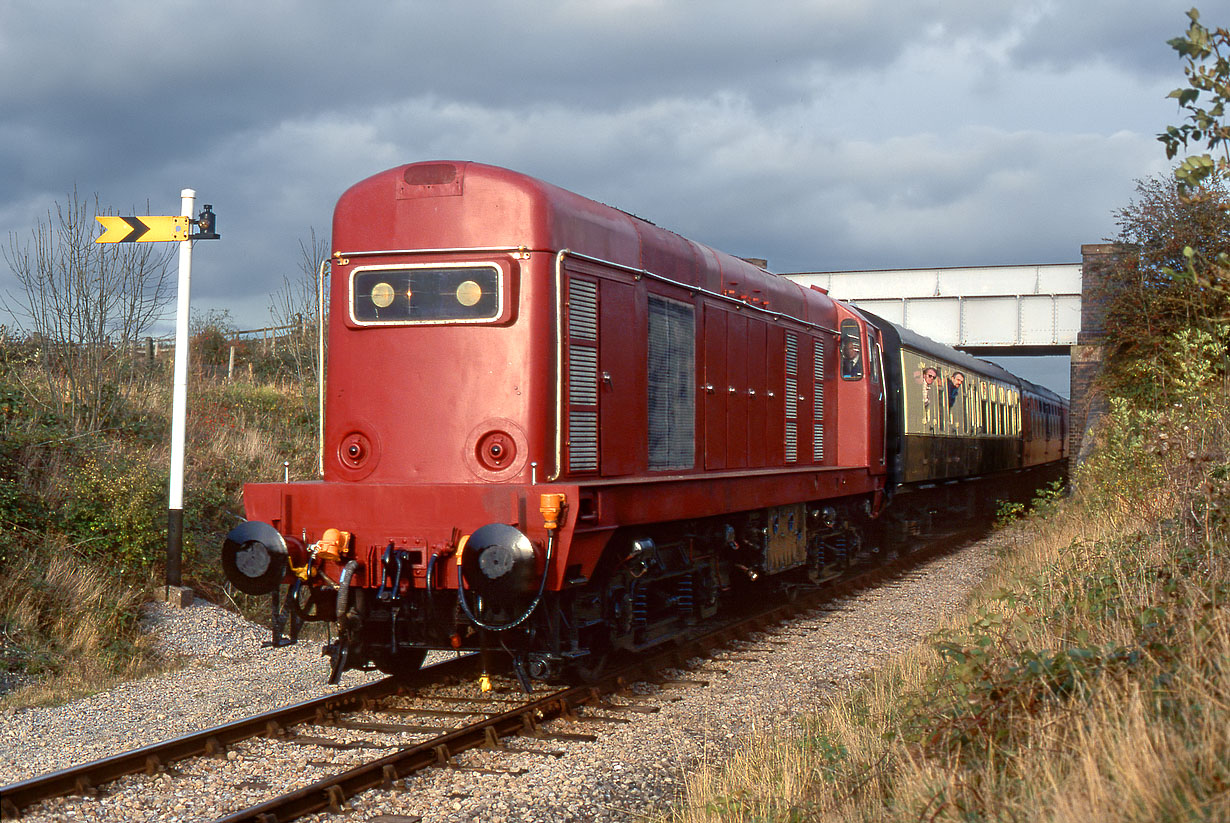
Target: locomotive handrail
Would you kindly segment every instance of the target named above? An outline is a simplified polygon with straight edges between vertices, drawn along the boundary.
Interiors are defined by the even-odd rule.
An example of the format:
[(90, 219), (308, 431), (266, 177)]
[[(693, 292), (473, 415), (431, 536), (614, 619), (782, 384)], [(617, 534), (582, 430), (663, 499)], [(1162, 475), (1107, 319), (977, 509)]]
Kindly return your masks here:
[(563, 261), (570, 252), (567, 248), (557, 251), (555, 264), (556, 326), (556, 383), (554, 465), (552, 473), (548, 477), (548, 482), (555, 482), (562, 472), (563, 458), (563, 413), (564, 349), (565, 340), (564, 332), (562, 280)]
[(463, 253), (485, 254), (494, 253), (522, 253), (527, 254), (533, 250), (523, 244), (519, 246), (464, 247), (371, 250), (344, 252), (335, 251), (333, 256), (345, 265), (349, 257), (386, 256), (401, 255)]
[(318, 399), (318, 477), (324, 477), (325, 427), (325, 298), (326, 286), (325, 282), (326, 268), (332, 262), (327, 258), (322, 260), (319, 267), (318, 298), (318, 330), (317, 353)]

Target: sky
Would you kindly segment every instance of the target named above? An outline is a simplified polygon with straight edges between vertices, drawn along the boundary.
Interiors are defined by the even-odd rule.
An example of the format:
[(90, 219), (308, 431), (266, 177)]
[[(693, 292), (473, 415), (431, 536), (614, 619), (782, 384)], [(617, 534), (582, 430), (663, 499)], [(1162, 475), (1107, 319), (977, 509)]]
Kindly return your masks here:
[[(1189, 0), (1095, 0), (1040, 2), (965, 0), (771, 0), (755, 3), (720, 0), (383, 0), (157, 1), (3, 0), (0, 14), (0, 244), (20, 243), (74, 190), (124, 214), (177, 214), (184, 187), (214, 207), (222, 239), (194, 244), (192, 294), (194, 312), (227, 311), (239, 329), (270, 325), (271, 294), (300, 273), (300, 244), (328, 233), (335, 199), (352, 184), (388, 167), (421, 160), (459, 159), (506, 166), (631, 212), (699, 242), (742, 256), (766, 258), (775, 272), (1079, 262), (1081, 246), (1115, 236), (1115, 211), (1131, 202), (1136, 180), (1170, 169), (1157, 134), (1182, 118), (1168, 91), (1183, 84), (1182, 62), (1165, 41), (1186, 31)], [(1201, 19), (1209, 26), (1230, 24), (1230, 8), (1205, 5)], [(0, 295), (16, 288), (9, 268), (0, 258)]]

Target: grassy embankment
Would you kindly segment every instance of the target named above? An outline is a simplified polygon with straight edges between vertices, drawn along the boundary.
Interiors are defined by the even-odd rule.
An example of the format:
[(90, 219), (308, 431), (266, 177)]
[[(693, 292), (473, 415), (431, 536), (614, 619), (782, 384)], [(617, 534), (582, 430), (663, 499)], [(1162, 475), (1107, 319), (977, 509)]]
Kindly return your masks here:
[(690, 780), (686, 800), (669, 819), (677, 821), (729, 821), (1230, 820), (1230, 394), (1223, 372), (1189, 336), (1176, 341), (1176, 351), (1190, 358), (1173, 386), (1172, 403), (1148, 411), (1122, 400), (1112, 401), (1096, 454), (1080, 471), (1072, 498), (1046, 502), (1028, 519), (1007, 527), (1008, 545), (997, 568), (963, 613), (953, 618), (927, 643), (872, 674), (856, 692), (834, 697), (826, 709), (751, 741), (730, 763), (705, 770)]
[[(41, 367), (35, 345), (0, 340), (0, 673), (21, 676), (28, 686), (0, 697), (0, 707), (57, 702), (160, 667), (139, 628), (140, 609), (164, 578), (169, 450), (170, 360), (130, 363), (131, 370), (109, 384), (119, 397), (100, 426), (86, 430), (57, 410), (53, 393), (67, 391)], [(312, 476), (315, 467), (314, 388), (286, 380), (275, 353), (252, 352), (258, 379), (227, 380), (198, 373), (190, 380), (185, 503), (184, 583), (216, 600), (227, 600), (218, 562), (219, 541), (241, 512), (240, 487), (247, 479), (280, 479), (284, 460), (290, 460), (292, 477)], [(199, 335), (193, 346), (196, 362), (208, 367), (210, 358)], [(263, 602), (240, 604), (254, 611), (268, 606)]]

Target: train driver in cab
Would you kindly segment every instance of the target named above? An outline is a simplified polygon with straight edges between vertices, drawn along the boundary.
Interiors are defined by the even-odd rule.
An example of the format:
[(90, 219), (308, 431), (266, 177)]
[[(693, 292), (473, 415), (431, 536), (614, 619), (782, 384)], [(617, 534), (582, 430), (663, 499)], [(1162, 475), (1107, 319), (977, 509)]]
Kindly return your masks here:
[(857, 324), (851, 320), (844, 320), (841, 326), (840, 361), (842, 379), (853, 380), (860, 379), (863, 374), (862, 355), (860, 341), (860, 335)]

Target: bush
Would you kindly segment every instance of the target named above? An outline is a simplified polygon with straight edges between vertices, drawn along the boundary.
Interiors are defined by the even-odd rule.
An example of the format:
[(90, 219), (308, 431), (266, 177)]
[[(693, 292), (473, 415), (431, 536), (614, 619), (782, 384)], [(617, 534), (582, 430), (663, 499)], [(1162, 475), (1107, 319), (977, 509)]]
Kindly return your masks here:
[(71, 491), (61, 511), (62, 524), (77, 553), (84, 557), (116, 564), (119, 568), (145, 574), (166, 552), (166, 478), (145, 461), (113, 450), (104, 455), (89, 455), (76, 469), (71, 480)]

